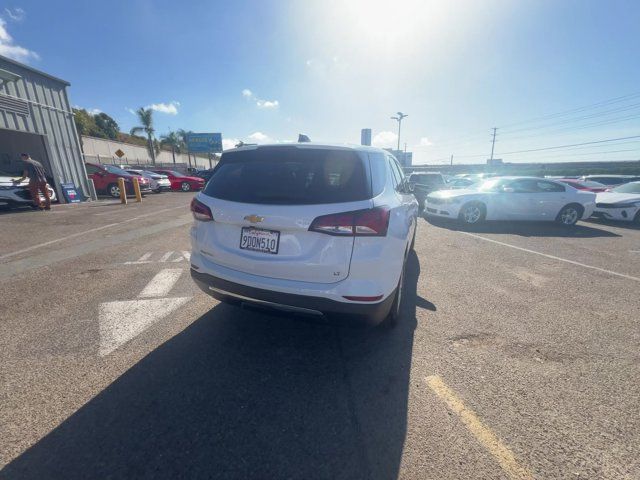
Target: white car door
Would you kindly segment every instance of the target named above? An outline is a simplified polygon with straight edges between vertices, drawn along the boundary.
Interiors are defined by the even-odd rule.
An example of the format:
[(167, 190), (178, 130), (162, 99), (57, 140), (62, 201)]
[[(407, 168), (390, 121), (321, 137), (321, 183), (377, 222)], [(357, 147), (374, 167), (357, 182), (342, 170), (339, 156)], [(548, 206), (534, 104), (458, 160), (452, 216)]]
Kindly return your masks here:
[(499, 206), (498, 212), (501, 218), (494, 218), (497, 220), (534, 220), (539, 219), (540, 213), (537, 209), (533, 197), (536, 191), (535, 181), (531, 179), (516, 179), (503, 185), (502, 192), (497, 194), (496, 202)]
[(409, 239), (413, 232), (417, 208), (417, 202), (412, 194), (407, 190), (405, 188), (408, 183), (400, 166), (395, 158), (388, 156), (389, 166), (391, 170), (400, 204), (398, 208), (398, 214), (402, 217), (403, 223), (405, 226), (405, 238)]
[(533, 194), (533, 208), (536, 213), (537, 219), (542, 220), (555, 220), (562, 207), (568, 203), (566, 188), (558, 183), (540, 179), (535, 181), (537, 193)]

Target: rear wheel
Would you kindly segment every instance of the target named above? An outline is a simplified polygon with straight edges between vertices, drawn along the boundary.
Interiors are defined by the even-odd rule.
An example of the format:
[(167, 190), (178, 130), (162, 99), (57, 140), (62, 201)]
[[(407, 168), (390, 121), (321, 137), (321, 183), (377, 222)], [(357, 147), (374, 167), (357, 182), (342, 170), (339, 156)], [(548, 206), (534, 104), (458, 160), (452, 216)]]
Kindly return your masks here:
[(187, 182), (183, 182), (181, 185), (181, 190), (185, 192), (189, 192), (191, 189), (191, 185)]
[(413, 251), (415, 247), (415, 243), (417, 230), (417, 221), (416, 224), (414, 228), (414, 232), (412, 240), (410, 246), (410, 250), (412, 250)]
[(582, 209), (579, 205), (571, 204), (562, 208), (557, 217), (556, 221), (562, 225), (567, 226), (574, 226), (581, 217), (582, 215)]
[(635, 225), (640, 225), (640, 209), (636, 214), (633, 221)]
[(118, 185), (114, 183), (112, 184), (111, 184), (107, 187), (107, 191), (110, 196), (114, 198), (119, 198), (120, 196), (120, 189)]
[(396, 291), (393, 304), (389, 313), (385, 321), (385, 325), (393, 327), (398, 324), (401, 316), (401, 308), (403, 293), (404, 285), (405, 263), (403, 265), (398, 285)]
[(485, 220), (486, 214), (486, 209), (483, 203), (477, 202), (472, 202), (464, 205), (461, 209), (458, 217), (460, 221), (468, 225), (472, 225), (480, 223)]

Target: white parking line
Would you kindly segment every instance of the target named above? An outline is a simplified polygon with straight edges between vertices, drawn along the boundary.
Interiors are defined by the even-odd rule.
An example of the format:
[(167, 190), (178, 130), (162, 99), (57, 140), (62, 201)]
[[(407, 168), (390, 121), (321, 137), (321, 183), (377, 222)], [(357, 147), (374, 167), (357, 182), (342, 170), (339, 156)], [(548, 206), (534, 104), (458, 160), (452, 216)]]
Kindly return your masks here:
[(149, 282), (135, 300), (105, 302), (99, 305), (99, 323), (100, 337), (99, 356), (106, 356), (144, 331), (159, 320), (165, 317), (189, 301), (191, 297), (161, 298), (169, 294), (181, 275), (184, 269), (163, 269)]
[(520, 247), (488, 238), (468, 232), (458, 231), (461, 233), (476, 238), (489, 242), (512, 248), (518, 250), (537, 255), (578, 266), (602, 272), (611, 275), (635, 281), (640, 283), (640, 278), (633, 276), (585, 264), (571, 260)]
[(168, 294), (180, 277), (184, 269), (164, 269), (157, 273), (153, 278), (138, 296), (144, 298), (155, 297), (162, 297)]
[(185, 209), (188, 205), (173, 207), (159, 210), (118, 222), (90, 229), (46, 242), (28, 247), (23, 249), (12, 252), (6, 254), (0, 255), (0, 260), (24, 253), (56, 243), (73, 238), (109, 228), (127, 223), (168, 211), (179, 209)]

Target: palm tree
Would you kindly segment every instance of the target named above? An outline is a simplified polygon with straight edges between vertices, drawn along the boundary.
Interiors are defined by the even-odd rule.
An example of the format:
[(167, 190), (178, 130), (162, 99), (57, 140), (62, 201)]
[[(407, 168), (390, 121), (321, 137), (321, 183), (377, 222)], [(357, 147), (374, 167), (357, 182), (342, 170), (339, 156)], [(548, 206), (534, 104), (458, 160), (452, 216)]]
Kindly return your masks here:
[(172, 155), (174, 164), (176, 163), (175, 156), (176, 153), (181, 153), (184, 145), (183, 140), (180, 134), (171, 130), (168, 134), (161, 136), (160, 144), (163, 146), (167, 146), (171, 147)]
[(152, 161), (154, 166), (156, 162), (156, 154), (158, 151), (158, 146), (154, 136), (155, 132), (153, 125), (153, 110), (150, 108), (146, 108), (140, 107), (136, 112), (141, 125), (132, 128), (130, 132), (131, 135), (136, 135), (143, 132), (147, 135), (147, 149)]
[[(184, 147), (188, 151), (187, 144), (188, 144), (187, 140), (187, 136), (193, 132), (190, 130), (178, 129), (177, 134), (180, 138)], [(190, 152), (187, 152), (188, 154), (188, 158), (189, 166), (191, 166), (191, 156)]]

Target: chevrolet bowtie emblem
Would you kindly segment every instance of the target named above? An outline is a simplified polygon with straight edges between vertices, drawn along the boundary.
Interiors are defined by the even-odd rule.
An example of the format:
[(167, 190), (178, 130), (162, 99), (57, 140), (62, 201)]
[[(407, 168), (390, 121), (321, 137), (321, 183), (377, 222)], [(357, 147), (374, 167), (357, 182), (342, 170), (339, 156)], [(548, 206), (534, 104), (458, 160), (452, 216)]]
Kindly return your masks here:
[(248, 215), (244, 217), (244, 220), (248, 221), (251, 223), (259, 223), (263, 221), (264, 219), (264, 217), (256, 215)]

